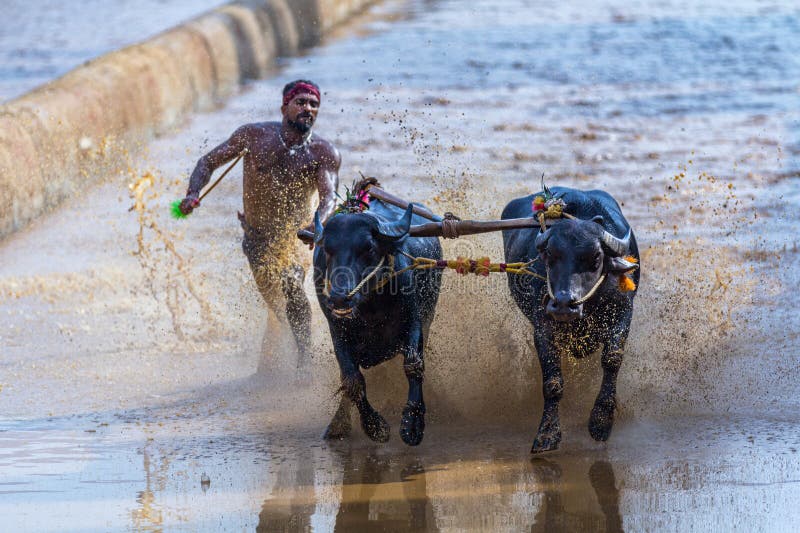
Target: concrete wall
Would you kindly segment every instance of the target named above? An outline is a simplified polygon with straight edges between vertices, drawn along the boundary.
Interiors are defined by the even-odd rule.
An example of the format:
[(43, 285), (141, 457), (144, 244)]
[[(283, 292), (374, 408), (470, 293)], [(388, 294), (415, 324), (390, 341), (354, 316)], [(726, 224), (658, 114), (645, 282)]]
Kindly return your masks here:
[(22, 227), (78, 190), (95, 183), (115, 166), (143, 140), (168, 130), (192, 112), (207, 110), (234, 93), (243, 81), (265, 76), (278, 56), (295, 54), (301, 48), (316, 45), (326, 32), (376, 0), (238, 0), (225, 5), (141, 43), (104, 55), (73, 70), (63, 76), (0, 107), (0, 238)]

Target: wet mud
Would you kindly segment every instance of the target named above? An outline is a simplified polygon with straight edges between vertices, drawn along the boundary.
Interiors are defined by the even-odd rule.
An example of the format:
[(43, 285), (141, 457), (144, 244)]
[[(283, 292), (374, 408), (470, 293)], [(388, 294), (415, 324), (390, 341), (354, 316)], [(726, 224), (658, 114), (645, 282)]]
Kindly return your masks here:
[[(278, 77), (251, 85), (219, 111), (200, 116), (152, 144), (140, 159), (120, 162), (118, 174), (0, 245), (0, 510), (18, 530), (242, 530), (272, 531), (435, 530), (452, 531), (787, 530), (800, 519), (795, 504), (800, 489), (797, 285), (800, 92), (795, 40), (782, 38), (800, 25), (798, 11), (775, 2), (710, 2), (699, 8), (681, 2), (560, 6), (482, 0), (466, 10), (457, 2), (387, 2), (307, 56), (286, 60)], [(463, 277), (447, 272), (426, 356), (427, 430), (421, 447), (406, 448), (397, 435), (406, 382), (397, 359), (365, 373), (369, 397), (393, 427), (389, 444), (373, 444), (356, 428), (349, 440), (327, 443), (320, 438), (337, 404), (338, 373), (323, 316), (315, 309), (312, 365), (297, 371), (295, 354), (264, 337), (265, 311), (240, 248), (241, 171), (236, 168), (188, 220), (169, 219), (168, 203), (182, 194), (194, 161), (242, 123), (278, 117), (278, 94), (285, 80), (310, 76), (324, 89), (317, 133), (335, 142), (343, 154), (342, 184), (374, 174), (390, 192), (471, 218), (496, 218), (508, 200), (537, 190), (543, 173), (548, 184), (607, 190), (619, 200), (642, 249), (642, 277), (619, 383), (617, 421), (608, 443), (594, 443), (585, 425), (602, 377), (598, 355), (563, 361), (562, 448), (540, 456), (528, 455), (541, 410), (541, 383), (529, 325), (511, 301), (505, 277)], [(503, 257), (499, 234), (443, 242), (445, 257)]]

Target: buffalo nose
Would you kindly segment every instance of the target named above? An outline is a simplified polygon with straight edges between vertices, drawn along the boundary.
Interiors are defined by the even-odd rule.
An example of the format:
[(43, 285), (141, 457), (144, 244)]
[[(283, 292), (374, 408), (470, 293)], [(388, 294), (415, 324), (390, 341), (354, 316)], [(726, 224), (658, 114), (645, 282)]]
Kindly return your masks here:
[(565, 322), (569, 322), (577, 319), (582, 316), (582, 305), (573, 305), (571, 298), (565, 295), (557, 295), (556, 297), (549, 300), (546, 306), (546, 312), (553, 318), (558, 321)]

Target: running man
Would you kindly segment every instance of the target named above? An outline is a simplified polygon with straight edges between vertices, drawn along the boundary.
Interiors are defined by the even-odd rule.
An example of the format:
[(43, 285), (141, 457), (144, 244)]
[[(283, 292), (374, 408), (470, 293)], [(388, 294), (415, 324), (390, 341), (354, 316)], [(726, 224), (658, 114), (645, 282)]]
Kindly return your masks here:
[(230, 138), (200, 158), (191, 176), (186, 196), (181, 203), (181, 212), (188, 214), (199, 205), (199, 193), (208, 182), (214, 170), (237, 157), (245, 149), (243, 176), (243, 213), (238, 214), (244, 231), (243, 248), (259, 290), (268, 308), (267, 339), (272, 346), (280, 337), (288, 321), (303, 363), (309, 356), (311, 309), (303, 288), (306, 267), (310, 265), (310, 255), (296, 237), (297, 229), (315, 230), (310, 202), (315, 190), (319, 197), (318, 211), (321, 220), (326, 220), (334, 211), (341, 156), (333, 145), (312, 132), (320, 106), (321, 94), (317, 84), (306, 80), (295, 80), (283, 88), (282, 121), (247, 124), (236, 130)]

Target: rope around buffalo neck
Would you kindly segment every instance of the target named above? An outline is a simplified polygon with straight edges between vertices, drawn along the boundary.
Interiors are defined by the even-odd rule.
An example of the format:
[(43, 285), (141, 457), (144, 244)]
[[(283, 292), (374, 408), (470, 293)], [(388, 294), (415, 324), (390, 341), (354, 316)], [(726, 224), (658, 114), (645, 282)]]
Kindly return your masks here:
[(361, 290), (366, 283), (376, 275), (383, 265), (386, 259), (386, 256), (382, 256), (377, 266), (364, 278), (359, 283), (354, 289), (347, 294), (347, 299), (351, 298)]
[[(570, 305), (580, 305), (591, 299), (605, 280), (608, 274), (603, 273), (595, 284), (590, 290), (587, 294), (577, 300), (570, 302)], [(546, 271), (546, 286), (548, 295), (553, 301), (555, 298), (552, 291), (549, 273), (549, 267)]]

